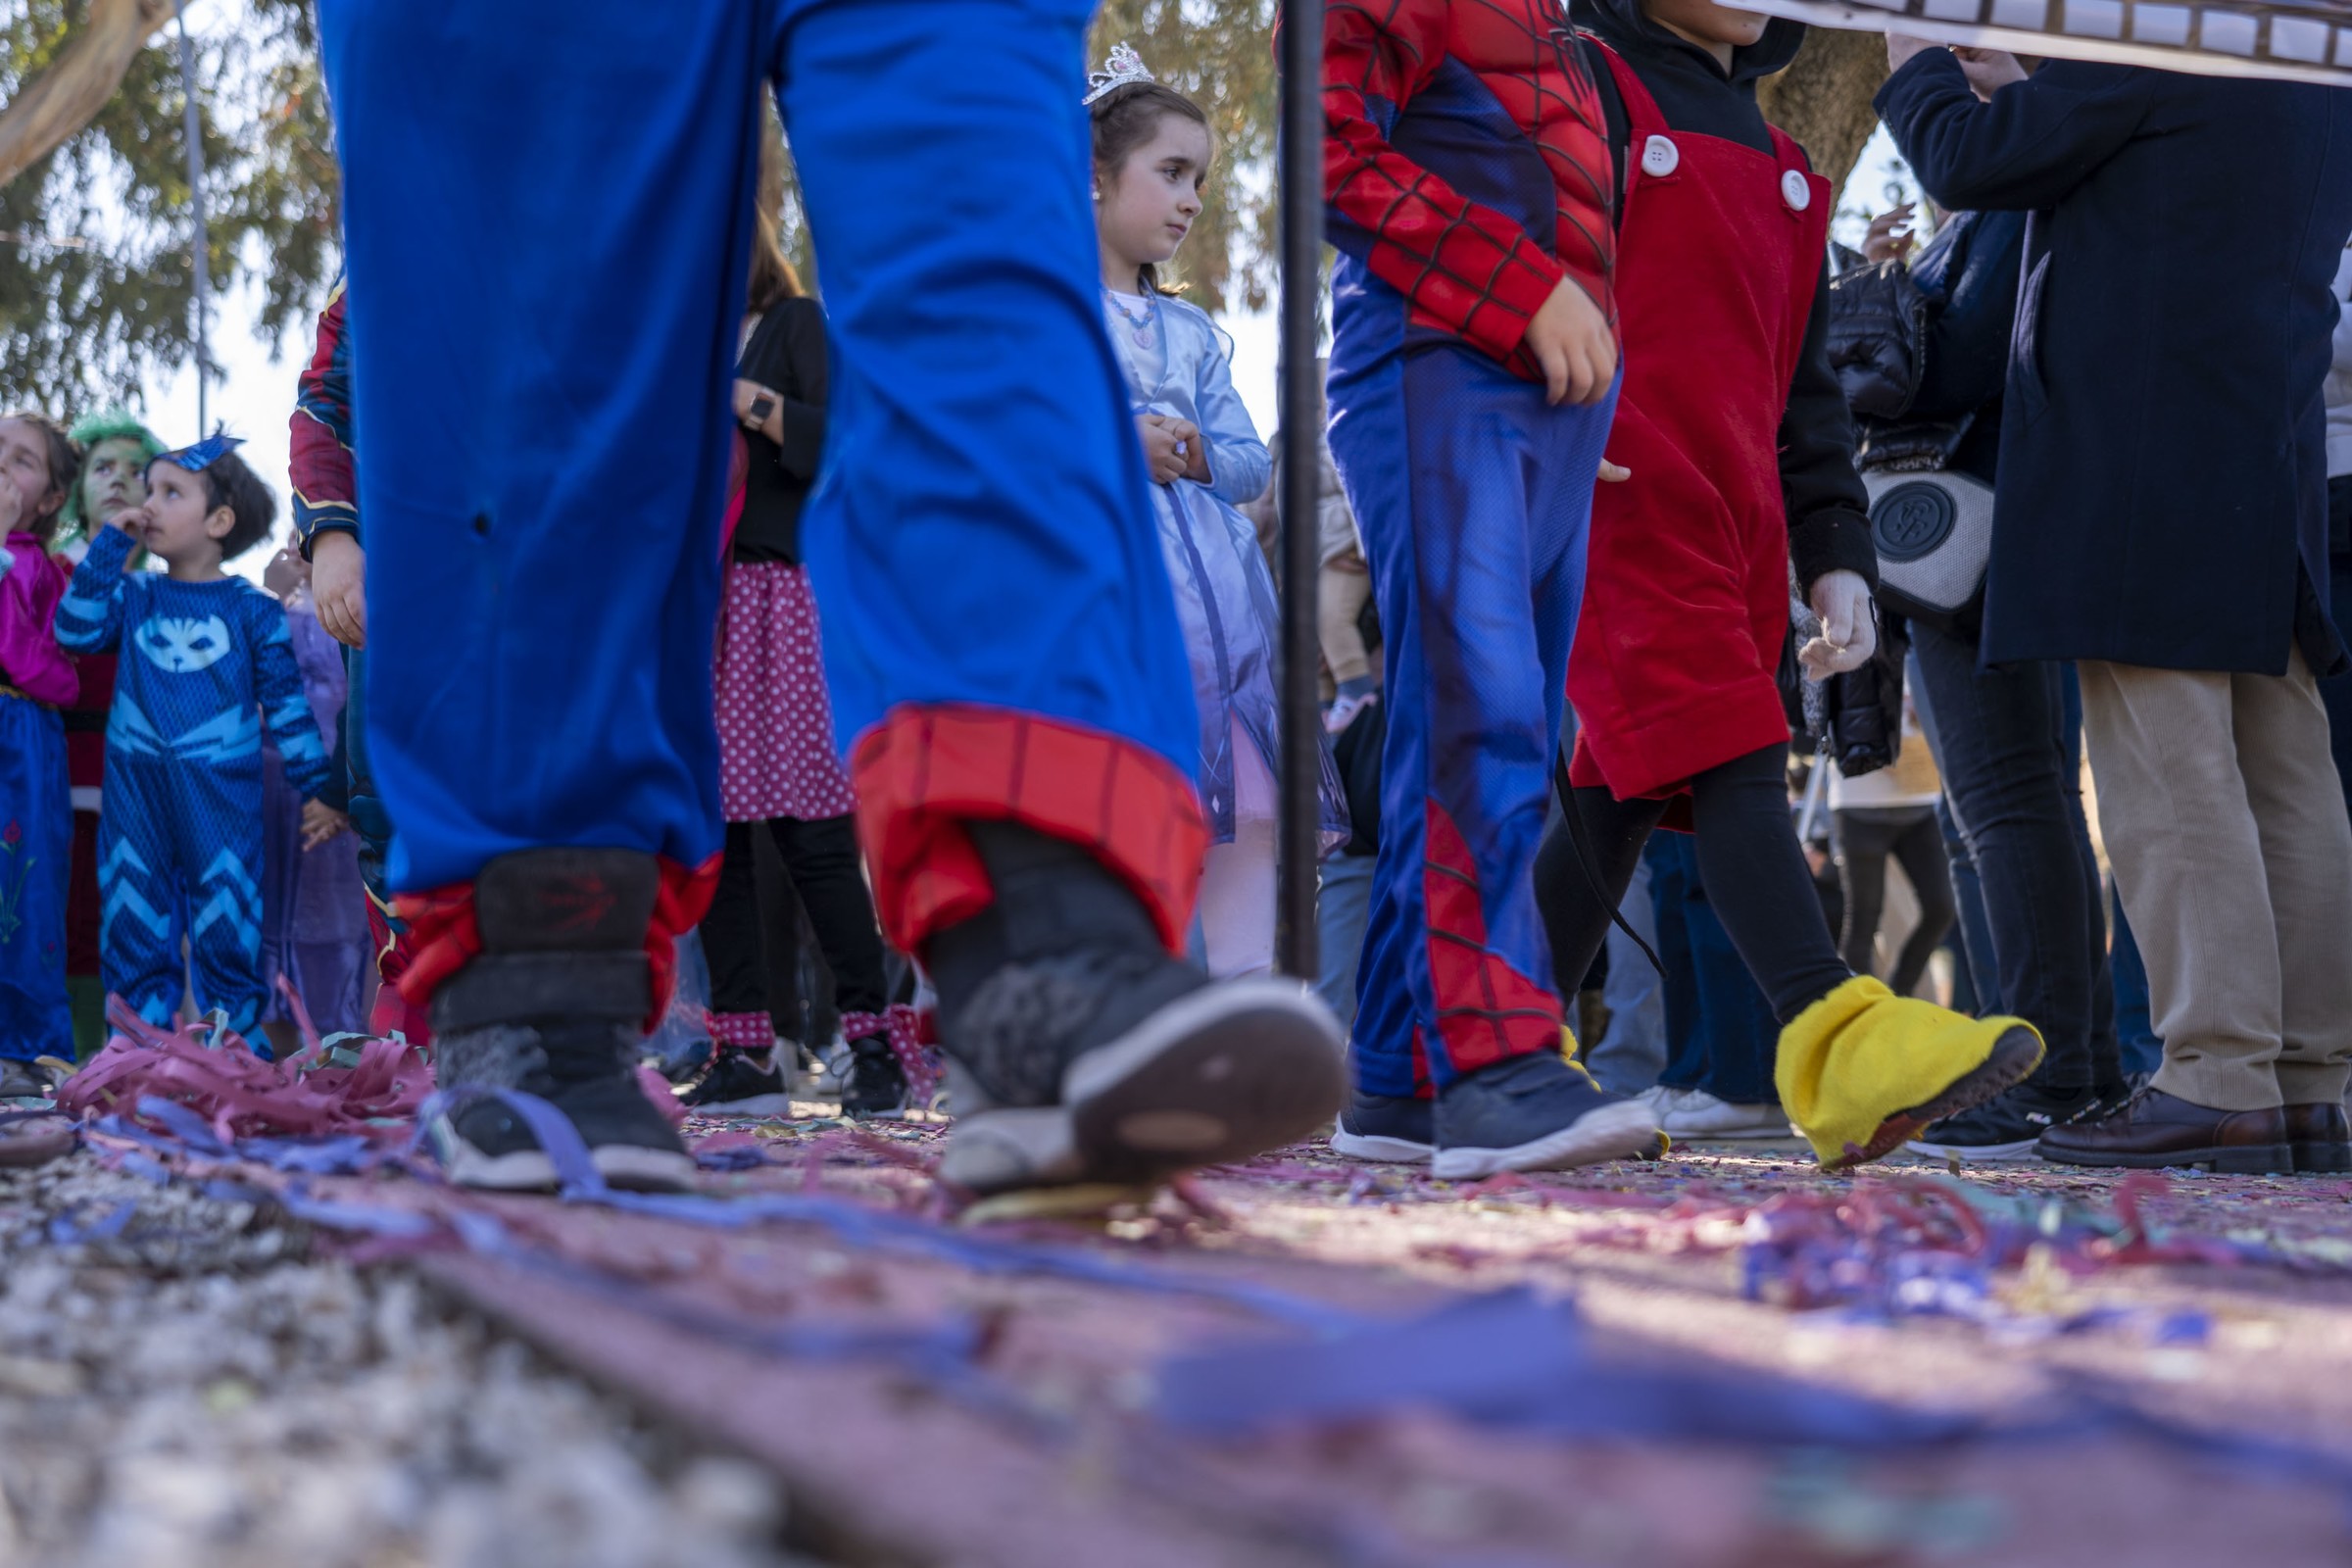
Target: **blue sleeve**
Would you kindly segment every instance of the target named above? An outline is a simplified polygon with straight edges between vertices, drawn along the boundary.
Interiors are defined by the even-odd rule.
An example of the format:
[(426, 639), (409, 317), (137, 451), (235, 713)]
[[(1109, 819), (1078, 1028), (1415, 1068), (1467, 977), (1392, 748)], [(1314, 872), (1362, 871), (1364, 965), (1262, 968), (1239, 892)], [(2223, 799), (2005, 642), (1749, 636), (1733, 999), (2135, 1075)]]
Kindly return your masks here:
[(2032, 211), (2053, 207), (2132, 138), (2145, 118), (2153, 85), (2164, 74), (2141, 68), (2051, 60), (2027, 80), (2000, 88), (1987, 103), (1977, 98), (1950, 50), (1930, 47), (1912, 59), (1880, 89), (1874, 104), (1928, 196), (1948, 210)]
[(55, 630), (58, 645), (75, 654), (103, 653), (119, 646), (124, 620), (125, 602), (132, 591), (123, 568), (135, 546), (128, 533), (111, 526), (98, 529), (58, 607)]
[(265, 722), (277, 747), (289, 782), (304, 801), (318, 799), (327, 786), (330, 764), (304, 687), (282, 608), (258, 591), (252, 598), (246, 625), (255, 650), (257, 693)]
[(1205, 342), (1198, 374), (1197, 405), (1207, 449), (1212, 493), (1230, 505), (1239, 506), (1263, 496), (1271, 479), (1271, 458), (1233, 384), (1220, 334), (1204, 316), (1199, 320)]

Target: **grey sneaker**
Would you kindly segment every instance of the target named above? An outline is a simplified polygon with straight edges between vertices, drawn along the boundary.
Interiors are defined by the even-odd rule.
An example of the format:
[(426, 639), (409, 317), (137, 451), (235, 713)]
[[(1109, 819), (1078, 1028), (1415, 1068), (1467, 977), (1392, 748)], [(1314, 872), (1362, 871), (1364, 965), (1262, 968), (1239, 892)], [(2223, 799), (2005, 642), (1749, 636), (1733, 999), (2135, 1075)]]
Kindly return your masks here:
[[(690, 1186), (696, 1168), (676, 1131), (645, 1094), (636, 1072), (652, 992), (644, 945), (659, 884), (659, 869), (650, 854), (599, 849), (550, 849), (515, 853), (493, 860), (477, 875), (473, 899), (483, 951), (441, 987), (432, 1002), (437, 1079), (443, 1088), (515, 1089), (547, 1101), (569, 1121), (602, 1178), (614, 1187), (672, 1191)], [(498, 1190), (550, 1190), (560, 1182), (555, 1163), (523, 1117), (500, 1100), (479, 1097), (437, 1119), (432, 1133), (453, 1184)]]
[(1142, 902), (1084, 849), (1011, 824), (974, 823), (970, 830), (998, 895), (987, 910), (932, 939), (925, 963), (939, 990), (942, 1042), (957, 1115), (940, 1170), (943, 1179), (977, 1193), (1078, 1182), (1148, 1183), (1189, 1168), (1242, 1159), (1304, 1137), (1334, 1117), (1346, 1094), (1341, 1032), (1329, 1010), (1294, 981), (1250, 980), (1217, 984), (1167, 954)]

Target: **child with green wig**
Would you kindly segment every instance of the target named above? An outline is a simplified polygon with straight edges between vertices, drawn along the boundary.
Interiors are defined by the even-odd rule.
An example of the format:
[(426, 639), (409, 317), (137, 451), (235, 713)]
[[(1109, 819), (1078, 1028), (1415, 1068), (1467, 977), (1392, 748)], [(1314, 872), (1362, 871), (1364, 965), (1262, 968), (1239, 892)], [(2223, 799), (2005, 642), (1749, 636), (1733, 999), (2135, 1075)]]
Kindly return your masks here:
[[(102, 797), (105, 735), (114, 695), (116, 655), (109, 653), (78, 656), (80, 696), (64, 710), (74, 822), (67, 911), (66, 969), (76, 1054), (85, 1058), (105, 1041), (104, 991), (99, 962), (100, 900), (96, 876), (96, 853)], [(117, 516), (141, 505), (146, 495), (145, 474), (148, 464), (166, 449), (157, 436), (127, 411), (113, 409), (84, 416), (70, 431), (85, 455), (77, 481), (70, 488), (50, 549), (72, 568), (87, 551), (89, 540)]]

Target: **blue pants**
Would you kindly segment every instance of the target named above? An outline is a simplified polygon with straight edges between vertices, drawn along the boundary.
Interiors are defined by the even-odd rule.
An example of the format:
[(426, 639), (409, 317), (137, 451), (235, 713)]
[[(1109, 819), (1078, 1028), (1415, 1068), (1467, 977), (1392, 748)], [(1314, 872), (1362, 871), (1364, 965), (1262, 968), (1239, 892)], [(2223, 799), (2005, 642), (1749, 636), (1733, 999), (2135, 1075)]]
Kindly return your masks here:
[(1360, 960), (1365, 940), (1376, 869), (1374, 857), (1340, 854), (1321, 862), (1317, 917), (1320, 971), (1315, 990), (1345, 1028), (1351, 1025), (1356, 1014)]
[(65, 737), (59, 713), (27, 698), (0, 692), (0, 1056), (24, 1061), (45, 1054), (73, 1057), (73, 1029), (66, 983), (66, 920), (73, 830)]
[(1056, 717), (1140, 743), (1192, 775), (1198, 747), (1183, 649), (1151, 517), (1142, 462), (1101, 318), (1081, 62), (1091, 0), (700, 0), (690, 7), (589, 0), (322, 0), (318, 24), (344, 171), (361, 502), (370, 547), (369, 750), (394, 835), (391, 886), (406, 893), (466, 881), (492, 856), (548, 843), (639, 848), (698, 867), (722, 844), (710, 673), (733, 367), (747, 270), (761, 77), (775, 78), (819, 253), (835, 353), (826, 473), (804, 520), (844, 740), (903, 703), (969, 703)]
[(1543, 391), (1463, 345), (1402, 350), (1401, 299), (1350, 263), (1336, 290), (1331, 443), (1364, 538), (1384, 632), (1389, 728), (1383, 759), (1382, 829), (1352, 1040), (1359, 1087), (1393, 1097), (1443, 1088), (1460, 1074), (1560, 1044), (1561, 1012), (1532, 881), (1563, 710), (1565, 670), (1581, 602), (1592, 486), (1615, 406), (1551, 408)]
[(190, 984), (200, 1010), (222, 1009), (231, 1030), (253, 1037), (266, 1000), (261, 968), (263, 782), (258, 749), (238, 766), (205, 767), (172, 756), (143, 761), (110, 751), (98, 850), (102, 974), (106, 985), (152, 1024), (169, 1024)]
[(1769, 1104), (1779, 1101), (1774, 1076), (1781, 1023), (1715, 912), (1699, 879), (1695, 839), (1681, 833), (1652, 832), (1642, 855), (1651, 871), (1651, 897), (1658, 936), (1657, 949), (1666, 973), (1664, 1013), (1670, 1061), (1657, 1082), (1672, 1089), (1698, 1089), (1734, 1104)]

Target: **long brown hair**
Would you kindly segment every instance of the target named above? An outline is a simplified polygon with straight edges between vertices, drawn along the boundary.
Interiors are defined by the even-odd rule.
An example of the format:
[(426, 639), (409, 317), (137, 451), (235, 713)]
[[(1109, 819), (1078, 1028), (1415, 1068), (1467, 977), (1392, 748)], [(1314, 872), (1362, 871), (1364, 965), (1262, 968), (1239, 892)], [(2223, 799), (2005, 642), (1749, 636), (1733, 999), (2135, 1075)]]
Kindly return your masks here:
[(802, 296), (805, 291), (796, 270), (782, 253), (777, 222), (773, 216), (762, 208), (756, 215), (755, 234), (753, 239), (747, 311), (755, 315), (762, 315), (784, 300)]
[[(1114, 179), (1128, 156), (1154, 136), (1161, 119), (1174, 115), (1199, 124), (1209, 136), (1213, 162), (1216, 136), (1206, 114), (1188, 97), (1157, 81), (1136, 81), (1120, 87), (1098, 99), (1090, 108), (1093, 157), (1098, 180)], [(1146, 288), (1168, 296), (1179, 290), (1160, 284), (1154, 266), (1141, 268), (1141, 277)]]

